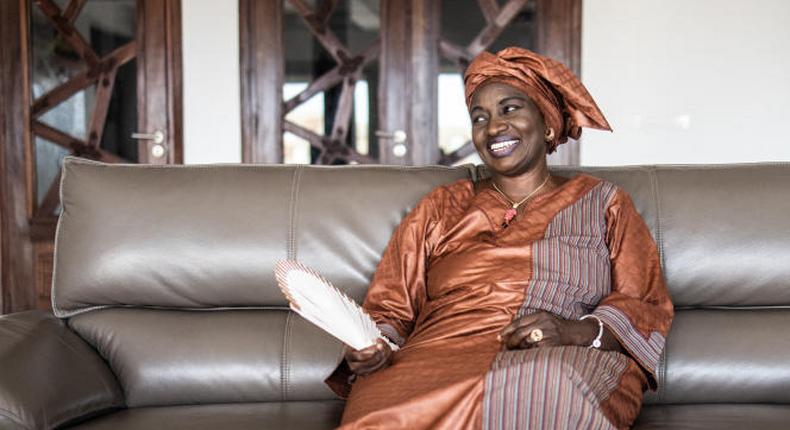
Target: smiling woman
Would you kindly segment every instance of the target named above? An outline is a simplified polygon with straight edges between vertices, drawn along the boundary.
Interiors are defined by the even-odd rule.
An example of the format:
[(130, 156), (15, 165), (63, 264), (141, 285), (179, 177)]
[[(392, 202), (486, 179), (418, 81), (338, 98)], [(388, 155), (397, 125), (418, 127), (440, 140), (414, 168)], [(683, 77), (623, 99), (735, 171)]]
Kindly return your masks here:
[[(474, 429), (569, 428), (628, 428), (640, 410), (643, 390), (656, 386), (658, 361), (674, 313), (663, 279), (655, 243), (627, 194), (609, 182), (582, 174), (571, 178), (551, 177), (545, 157), (570, 137), (578, 137), (582, 126), (608, 129), (608, 124), (583, 86), (569, 70), (559, 63), (520, 48), (509, 48), (495, 55), (483, 53), (466, 70), (465, 82), (474, 144), (491, 177), (480, 181), (463, 180), (435, 189), (424, 198), (397, 228), (381, 260), (364, 304), (382, 332), (401, 349), (394, 353), (385, 341), (360, 351), (351, 350), (327, 383), (339, 394), (348, 395), (342, 428)], [(357, 377), (349, 387), (351, 373)]]

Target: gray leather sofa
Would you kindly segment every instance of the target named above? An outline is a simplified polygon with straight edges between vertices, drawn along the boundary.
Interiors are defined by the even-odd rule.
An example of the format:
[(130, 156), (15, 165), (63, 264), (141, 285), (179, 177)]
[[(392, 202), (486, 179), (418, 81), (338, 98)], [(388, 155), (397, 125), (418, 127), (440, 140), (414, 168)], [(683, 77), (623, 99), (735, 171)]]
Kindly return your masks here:
[[(57, 233), (53, 301), (56, 317), (37, 311), (0, 316), (0, 429), (39, 429), (62, 426), (83, 429), (287, 429), (333, 428), (344, 407), (321, 382), (337, 362), (342, 346), (289, 311), (275, 284), (272, 265), (281, 258), (296, 258), (317, 269), (360, 301), (393, 228), (418, 198), (436, 185), (480, 174), (472, 168), (320, 167), (232, 165), (208, 166), (111, 166), (70, 158), (65, 161), (62, 191), (63, 212)], [(790, 165), (766, 165), (602, 168), (584, 170), (615, 182), (630, 192), (660, 246), (666, 276), (677, 310), (661, 371), (661, 390), (650, 396), (635, 429), (790, 429)]]

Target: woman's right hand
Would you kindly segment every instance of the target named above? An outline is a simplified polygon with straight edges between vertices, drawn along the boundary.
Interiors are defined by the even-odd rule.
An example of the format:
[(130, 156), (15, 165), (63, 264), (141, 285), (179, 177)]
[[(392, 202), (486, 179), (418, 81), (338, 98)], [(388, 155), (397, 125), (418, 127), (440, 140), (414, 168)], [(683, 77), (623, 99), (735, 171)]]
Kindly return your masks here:
[(359, 376), (365, 376), (388, 366), (391, 360), (393, 351), (383, 339), (378, 339), (376, 344), (361, 350), (356, 350), (346, 347), (345, 358), (350, 369), (353, 373)]

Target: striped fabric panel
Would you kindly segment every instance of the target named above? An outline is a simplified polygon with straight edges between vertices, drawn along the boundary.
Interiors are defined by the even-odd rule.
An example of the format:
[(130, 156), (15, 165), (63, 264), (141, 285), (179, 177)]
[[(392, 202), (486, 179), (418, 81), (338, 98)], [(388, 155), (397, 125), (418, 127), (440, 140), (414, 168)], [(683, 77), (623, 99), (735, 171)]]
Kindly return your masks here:
[(617, 337), (624, 348), (646, 369), (647, 369), (657, 376), (661, 353), (664, 347), (665, 339), (662, 334), (654, 331), (650, 334), (649, 338), (645, 339), (632, 325), (627, 315), (615, 307), (606, 305), (598, 306), (593, 312), (593, 315), (597, 316), (613, 333)]
[(525, 295), (525, 300), (518, 314), (522, 316), (541, 310), (547, 311), (567, 319), (576, 319), (589, 312), (611, 289), (609, 252), (606, 243), (606, 208), (616, 189), (612, 183), (602, 181), (577, 201), (559, 212), (552, 220), (547, 228), (543, 239), (534, 242), (532, 246), (533, 256), (533, 275)]
[(614, 428), (598, 407), (618, 385), (621, 376), (628, 364), (628, 359), (622, 354), (581, 347), (566, 346), (562, 347), (550, 347), (511, 351), (499, 353), (486, 377), (483, 410), (483, 428), (494, 430), (517, 429), (610, 429)]

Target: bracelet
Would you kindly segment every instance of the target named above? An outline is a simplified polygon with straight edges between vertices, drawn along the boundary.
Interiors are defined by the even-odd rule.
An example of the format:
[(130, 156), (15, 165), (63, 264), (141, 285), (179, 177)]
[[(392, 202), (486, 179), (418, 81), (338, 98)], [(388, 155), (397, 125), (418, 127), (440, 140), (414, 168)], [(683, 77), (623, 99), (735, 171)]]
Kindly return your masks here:
[(590, 318), (594, 318), (598, 323), (599, 328), (598, 333), (596, 337), (592, 342), (589, 348), (596, 348), (596, 349), (600, 348), (602, 344), (601, 342), (603, 331), (604, 326), (602, 321), (596, 316), (592, 314), (588, 314), (581, 317), (579, 321)]

